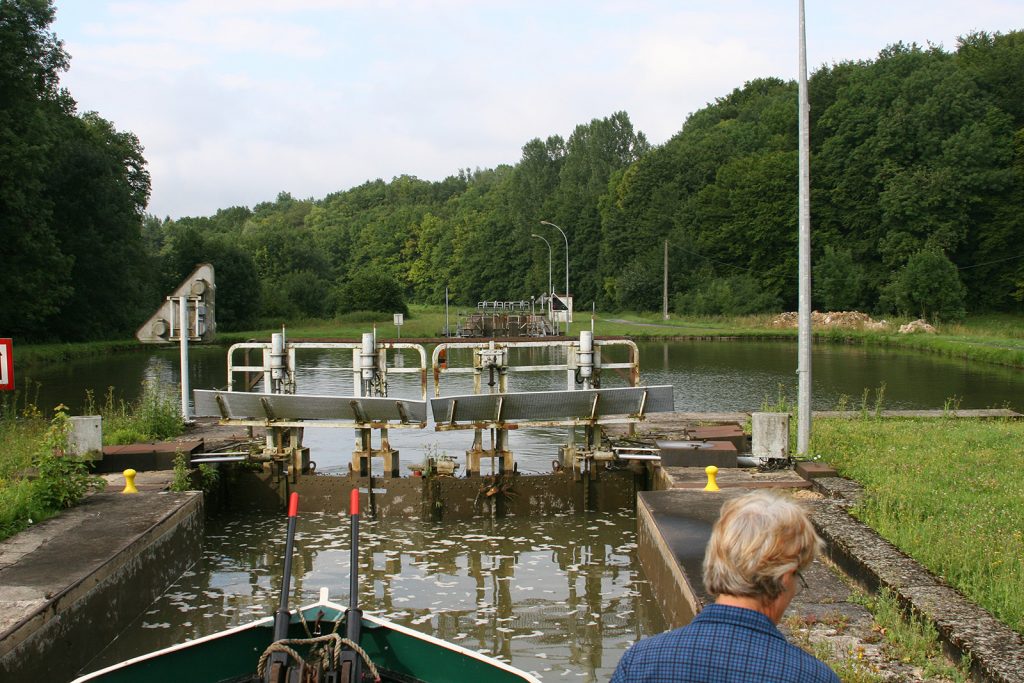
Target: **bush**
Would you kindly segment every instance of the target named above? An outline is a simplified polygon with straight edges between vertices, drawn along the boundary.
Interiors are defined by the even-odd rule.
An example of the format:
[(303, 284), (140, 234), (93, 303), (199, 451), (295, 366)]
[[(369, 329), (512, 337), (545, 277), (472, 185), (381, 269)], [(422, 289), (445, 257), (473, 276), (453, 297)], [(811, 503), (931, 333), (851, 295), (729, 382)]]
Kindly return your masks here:
[[(7, 412), (0, 419), (0, 439), (4, 443), (5, 451), (0, 461), (0, 541), (11, 536), (34, 523), (42, 521), (73, 505), (90, 490), (99, 490), (106, 484), (102, 478), (90, 475), (86, 462), (65, 456), (70, 425), (64, 406), (57, 406), (55, 417), (49, 423), (38, 416), (38, 410), (28, 410), (28, 405), (22, 412), (31, 416), (16, 418)], [(30, 478), (33, 469), (35, 476)]]
[(887, 286), (883, 295), (883, 302), (904, 314), (921, 318), (933, 323), (962, 320), (965, 315), (965, 289), (956, 267), (942, 251), (930, 247), (913, 254), (891, 283)]
[(824, 254), (813, 267), (813, 296), (822, 310), (831, 311), (861, 310), (865, 303), (867, 277), (864, 268), (853, 260), (852, 252), (848, 249), (837, 249), (826, 245)]
[(746, 315), (775, 310), (781, 308), (781, 300), (776, 294), (763, 288), (757, 279), (752, 276), (744, 274), (725, 278), (713, 279), (687, 292), (678, 294), (674, 299), (674, 310), (680, 314), (713, 315)]
[(399, 313), (408, 314), (408, 309), (402, 288), (396, 279), (384, 272), (374, 269), (365, 269), (352, 273), (348, 280), (334, 292), (334, 314), (344, 314), (354, 311), (374, 311), (386, 313)]
[(191, 470), (188, 456), (179, 449), (175, 456), (173, 466), (173, 476), (170, 491), (181, 492), (193, 490), (201, 490), (205, 493), (211, 493), (220, 479), (220, 472), (214, 465), (204, 463)]
[(101, 478), (90, 474), (87, 462), (66, 455), (71, 423), (63, 406), (59, 406), (43, 440), (42, 448), (34, 462), (38, 477), (33, 483), (33, 508), (39, 510), (59, 510), (71, 507), (89, 491), (93, 489), (102, 489), (106, 482)]
[(282, 318), (320, 318), (327, 312), (326, 307), (328, 283), (320, 275), (308, 270), (300, 270), (285, 274), (272, 280), (265, 280), (262, 284), (262, 316)]
[(629, 262), (612, 284), (611, 289), (614, 293), (616, 305), (621, 309), (652, 311), (661, 309), (663, 291), (663, 274), (660, 250), (637, 257)]

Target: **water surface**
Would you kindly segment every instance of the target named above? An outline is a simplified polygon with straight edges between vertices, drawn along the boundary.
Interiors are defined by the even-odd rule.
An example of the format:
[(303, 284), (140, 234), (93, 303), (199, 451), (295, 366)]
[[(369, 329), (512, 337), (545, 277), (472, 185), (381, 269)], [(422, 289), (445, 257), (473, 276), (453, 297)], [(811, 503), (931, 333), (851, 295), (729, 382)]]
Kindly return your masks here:
[[(635, 562), (635, 523), (631, 510), (535, 518), (478, 519), (441, 524), (407, 520), (362, 520), (360, 539), (360, 603), (367, 612), (499, 658), (546, 680), (608, 681), (623, 650), (637, 639), (666, 629), (658, 605)], [(202, 558), (89, 666), (90, 671), (171, 644), (235, 626), (275, 612), (279, 598), (286, 523), (283, 516), (245, 514), (209, 521)], [(348, 604), (350, 540), (348, 519), (326, 514), (300, 514), (293, 563), (293, 604), (315, 602), (321, 586), (328, 586), (334, 601)]]

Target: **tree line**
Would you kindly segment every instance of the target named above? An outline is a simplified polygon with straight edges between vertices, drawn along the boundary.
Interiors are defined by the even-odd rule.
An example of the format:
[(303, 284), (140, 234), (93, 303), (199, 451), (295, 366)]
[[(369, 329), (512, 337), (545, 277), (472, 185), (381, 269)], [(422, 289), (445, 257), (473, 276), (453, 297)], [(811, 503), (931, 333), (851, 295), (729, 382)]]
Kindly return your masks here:
[[(359, 310), (403, 311), (404, 301), (441, 304), (447, 288), (455, 304), (541, 295), (548, 286), (548, 247), (532, 233), (551, 242), (554, 289), (563, 290), (565, 254), (561, 234), (539, 221), (558, 224), (568, 234), (571, 290), (578, 308), (660, 310), (664, 244), (668, 241), (671, 306), (679, 314), (738, 314), (795, 309), (797, 296), (797, 93), (795, 83), (767, 77), (746, 83), (686, 118), (679, 132), (662, 145), (651, 145), (623, 111), (579, 125), (570, 135), (528, 141), (517, 164), (463, 171), (435, 183), (406, 175), (376, 180), (317, 199), (297, 199), (286, 193), (251, 208), (230, 206), (210, 216), (163, 219), (143, 213), (149, 186), (139, 141), (92, 114), (76, 115), (70, 95), (55, 86), (67, 59), (57, 38), (46, 32), (48, 1), (0, 4), (0, 40), (7, 60), (7, 41), (22, 40), (29, 69), (2, 69), (0, 88), (0, 228), (6, 236), (0, 248), (20, 256), (0, 278), (22, 296), (3, 302), (0, 328), (39, 338), (76, 339), (130, 332), (198, 262), (211, 261), (217, 271), (219, 326), (243, 330), (265, 319), (328, 318)], [(1004, 34), (974, 33), (960, 39), (955, 50), (899, 44), (885, 48), (875, 59), (822, 66), (810, 77), (812, 217), (815, 309), (902, 313), (947, 321), (977, 311), (1022, 311), (1024, 298), (1024, 59), (1024, 31)], [(18, 38), (12, 18), (25, 15), (30, 30)]]
[(69, 58), (58, 38), (48, 30), (54, 13), (51, 3), (40, 0), (3, 0), (0, 4), (0, 263), (0, 334), (34, 340), (73, 340), (118, 336), (140, 324), (139, 311), (149, 305), (149, 261), (141, 239), (141, 224), (151, 188), (140, 141), (131, 133), (117, 131), (112, 124), (94, 112), (78, 113), (74, 99), (59, 84), (60, 73), (67, 68)]

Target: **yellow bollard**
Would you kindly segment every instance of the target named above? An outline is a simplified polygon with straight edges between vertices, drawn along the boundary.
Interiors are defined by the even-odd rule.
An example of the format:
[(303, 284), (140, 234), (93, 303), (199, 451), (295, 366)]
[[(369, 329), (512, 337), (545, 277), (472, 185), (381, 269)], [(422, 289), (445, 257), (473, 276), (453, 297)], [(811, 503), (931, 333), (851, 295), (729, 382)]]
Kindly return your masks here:
[(720, 489), (716, 481), (718, 470), (717, 466), (709, 465), (705, 469), (708, 479), (707, 483), (703, 490), (708, 491), (719, 491)]
[(125, 486), (121, 494), (135, 494), (139, 492), (135, 485), (134, 481), (137, 473), (134, 469), (126, 469), (123, 473), (125, 480)]

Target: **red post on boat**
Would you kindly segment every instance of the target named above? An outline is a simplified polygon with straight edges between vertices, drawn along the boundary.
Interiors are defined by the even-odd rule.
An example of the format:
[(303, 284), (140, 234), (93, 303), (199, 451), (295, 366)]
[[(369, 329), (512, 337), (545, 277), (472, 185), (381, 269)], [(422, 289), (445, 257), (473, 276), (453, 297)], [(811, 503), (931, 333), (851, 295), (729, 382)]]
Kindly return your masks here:
[(358, 644), (358, 637), (359, 619), (354, 620), (357, 631), (357, 638), (352, 637), (353, 620), (350, 615), (358, 610), (358, 539), (359, 517), (359, 492), (357, 488), (353, 488), (350, 495), (350, 509), (352, 536), (350, 567), (350, 595), (349, 608), (350, 616), (348, 626), (349, 638)]
[[(288, 605), (290, 585), (292, 558), (297, 519), (298, 503), (298, 493), (292, 492), (290, 496), (288, 510), (288, 522), (285, 555), (285, 561), (279, 607), (275, 614), (274, 627), (274, 642), (287, 639), (290, 620)], [(273, 652), (265, 670), (264, 679), (266, 683), (276, 683), (285, 679), (288, 663), (288, 655), (282, 652)]]
[[(349, 509), (351, 520), (350, 586), (350, 596), (346, 619), (347, 623), (346, 638), (355, 644), (359, 643), (361, 632), (361, 620), (362, 612), (358, 607), (358, 538), (359, 516), (359, 491), (355, 486), (351, 491)], [(341, 676), (343, 683), (358, 683), (362, 678), (362, 660), (352, 649), (345, 649), (342, 654), (341, 661)]]

